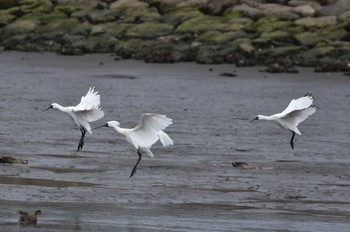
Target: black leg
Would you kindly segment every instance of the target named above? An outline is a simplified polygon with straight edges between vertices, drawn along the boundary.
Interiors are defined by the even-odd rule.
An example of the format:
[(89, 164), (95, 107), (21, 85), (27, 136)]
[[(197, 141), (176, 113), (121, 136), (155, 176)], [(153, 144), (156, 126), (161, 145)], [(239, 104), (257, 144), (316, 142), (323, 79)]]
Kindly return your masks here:
[(293, 134), (291, 140), (290, 139), (290, 144), (293, 150), (294, 148), (294, 142), (295, 132), (292, 131)]
[(139, 156), (138, 160), (133, 168), (131, 173), (130, 178), (136, 173), (137, 167), (142, 158), (142, 154), (141, 154), (140, 150), (137, 150), (138, 156)]
[(84, 143), (84, 139), (86, 131), (84, 128), (82, 128), (80, 129), (82, 134), (79, 142), (78, 149), (77, 151), (80, 151), (83, 147)]

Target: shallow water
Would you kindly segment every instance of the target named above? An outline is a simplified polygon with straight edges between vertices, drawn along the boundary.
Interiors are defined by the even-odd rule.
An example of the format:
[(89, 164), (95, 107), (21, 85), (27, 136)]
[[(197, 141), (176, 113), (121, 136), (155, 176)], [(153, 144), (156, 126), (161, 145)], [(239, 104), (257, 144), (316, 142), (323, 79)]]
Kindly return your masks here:
[[(231, 65), (147, 64), (136, 61), (115, 61), (109, 55), (63, 56), (36, 53), (2, 52), (0, 56), (0, 116), (0, 155), (9, 155), (28, 160), (30, 164), (0, 165), (0, 231), (211, 231), (348, 231), (350, 219), (350, 170), (348, 114), (350, 107), (350, 78), (339, 74), (313, 73), (311, 69), (301, 69), (300, 74), (270, 74), (259, 72), (257, 68), (235, 68)], [(135, 176), (129, 179), (130, 172), (138, 156), (124, 139), (106, 127), (86, 136), (83, 152), (76, 152), (80, 134), (66, 115), (54, 111), (40, 112), (54, 102), (64, 105), (75, 105), (91, 85), (100, 90), (105, 117), (91, 125), (96, 126), (111, 120), (119, 120), (124, 127), (134, 127), (142, 113), (151, 112), (166, 114), (175, 121), (166, 131), (174, 140), (175, 146), (164, 148), (158, 144), (153, 148), (154, 158), (146, 157), (142, 160)], [(299, 126), (302, 136), (296, 136), (294, 151), (289, 146), (290, 133), (269, 122), (248, 122), (258, 114), (270, 114), (282, 111), (292, 98), (300, 97), (309, 91), (314, 94), (319, 111)], [(37, 226), (18, 226), (16, 210), (33, 211), (40, 208), (43, 212)], [(231, 162), (244, 161), (262, 169), (243, 170), (232, 167)], [(237, 70), (238, 77), (220, 77), (219, 73)]]

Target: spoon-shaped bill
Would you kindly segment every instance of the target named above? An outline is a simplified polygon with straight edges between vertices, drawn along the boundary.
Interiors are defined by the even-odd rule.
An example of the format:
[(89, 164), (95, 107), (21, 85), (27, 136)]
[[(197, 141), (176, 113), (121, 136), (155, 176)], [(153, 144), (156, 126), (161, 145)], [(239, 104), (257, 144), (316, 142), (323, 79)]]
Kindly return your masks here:
[(42, 112), (46, 111), (52, 108), (51, 106), (41, 111)]
[(97, 129), (103, 127), (108, 127), (108, 124), (107, 123), (105, 124), (91, 129)]
[(259, 119), (258, 117), (253, 118), (255, 119), (250, 120), (250, 122), (252, 122)]

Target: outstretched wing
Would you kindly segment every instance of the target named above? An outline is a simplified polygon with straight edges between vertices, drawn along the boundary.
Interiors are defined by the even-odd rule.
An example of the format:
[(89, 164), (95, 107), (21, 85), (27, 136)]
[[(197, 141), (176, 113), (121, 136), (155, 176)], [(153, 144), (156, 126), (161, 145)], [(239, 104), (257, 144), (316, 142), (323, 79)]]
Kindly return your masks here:
[(293, 111), (306, 109), (310, 107), (313, 103), (313, 96), (309, 93), (308, 92), (305, 96), (297, 99), (293, 99), (289, 104), (285, 110), (280, 113), (281, 117), (283, 117), (292, 112)]
[(84, 96), (82, 96), (81, 101), (77, 106), (75, 106), (73, 110), (76, 112), (81, 111), (88, 111), (94, 109), (99, 109), (100, 101), (100, 96), (97, 91), (96, 92), (94, 87), (90, 87), (86, 95)]
[(147, 148), (151, 147), (160, 137), (162, 137), (161, 141), (164, 146), (173, 144), (171, 138), (165, 134), (162, 130), (163, 130), (172, 124), (172, 119), (167, 117), (163, 115), (147, 113), (143, 114), (139, 123), (129, 134), (129, 136), (136, 148), (140, 147)]
[(306, 109), (298, 110), (294, 110), (281, 118), (287, 121), (288, 121), (296, 126), (300, 123), (307, 119), (307, 118), (316, 112), (317, 108), (316, 106), (312, 105), (312, 106)]

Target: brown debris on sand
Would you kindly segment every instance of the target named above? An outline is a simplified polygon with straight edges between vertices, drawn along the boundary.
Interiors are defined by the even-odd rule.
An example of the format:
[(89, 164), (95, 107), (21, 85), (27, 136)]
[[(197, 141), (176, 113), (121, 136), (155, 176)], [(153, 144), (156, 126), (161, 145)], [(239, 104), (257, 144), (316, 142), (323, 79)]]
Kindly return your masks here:
[(252, 165), (251, 165), (245, 162), (234, 162), (233, 161), (232, 166), (235, 167), (246, 170), (253, 169), (255, 169), (258, 170), (262, 168), (260, 166)]
[(37, 219), (39, 215), (42, 215), (42, 211), (40, 210), (36, 210), (33, 214), (29, 214), (26, 212), (19, 210), (18, 213), (20, 215), (18, 223), (24, 225), (33, 224), (37, 224)]
[(22, 164), (28, 164), (28, 160), (18, 159), (15, 158), (11, 156), (4, 156), (0, 157), (0, 163), (6, 163), (13, 164), (17, 163)]

